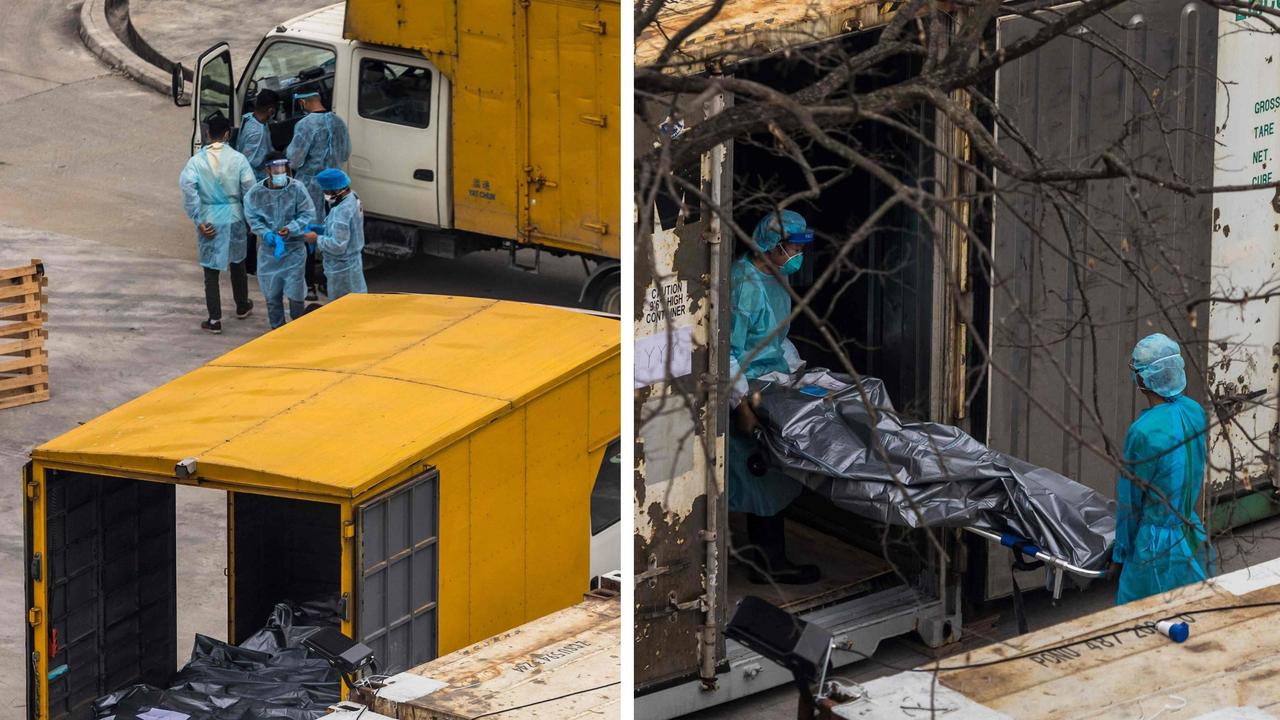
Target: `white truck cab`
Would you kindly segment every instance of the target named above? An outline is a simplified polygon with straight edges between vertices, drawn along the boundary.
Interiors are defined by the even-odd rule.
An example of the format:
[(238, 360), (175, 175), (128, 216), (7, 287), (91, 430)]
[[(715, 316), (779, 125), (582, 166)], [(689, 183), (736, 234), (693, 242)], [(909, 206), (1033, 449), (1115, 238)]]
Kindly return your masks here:
[[(286, 148), (302, 113), (292, 98), (299, 92), (319, 91), (327, 106), (346, 121), (354, 148), (347, 169), (368, 217), (424, 227), (446, 229), (451, 227), (448, 174), (439, 170), (449, 166), (447, 132), (441, 132), (449, 116), (448, 80), (421, 54), (369, 46), (343, 38), (344, 4), (338, 4), (315, 11), (276, 27), (264, 37), (229, 94), (230, 79), (235, 77), (228, 44), (220, 43), (203, 52), (196, 64), (195, 116), (202, 119), (219, 112), (231, 117), (236, 128), (258, 92), (268, 88), (280, 94), (281, 104), (270, 127), (273, 147)], [(192, 152), (203, 144), (203, 123), (193, 131)]]

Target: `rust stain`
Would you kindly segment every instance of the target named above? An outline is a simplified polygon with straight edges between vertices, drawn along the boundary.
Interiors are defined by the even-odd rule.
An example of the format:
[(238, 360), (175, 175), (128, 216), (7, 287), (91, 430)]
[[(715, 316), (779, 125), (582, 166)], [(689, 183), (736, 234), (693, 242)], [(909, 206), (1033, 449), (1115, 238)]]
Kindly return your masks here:
[(1280, 676), (1280, 668), (1274, 668), (1272, 669), (1252, 674), (1246, 677), (1246, 681), (1251, 682), (1262, 682), (1278, 676)]
[[(799, 44), (825, 39), (849, 32), (850, 28), (874, 27), (886, 23), (894, 15), (891, 6), (881, 7), (877, 0), (814, 0), (802, 3), (772, 0), (735, 0), (726, 4), (718, 16), (685, 42), (674, 62), (695, 58), (705, 60), (715, 56), (730, 56), (734, 60)], [(711, 2), (674, 0), (666, 5), (655, 22), (645, 29), (635, 44), (635, 61), (637, 66), (652, 64), (666, 45), (667, 39), (692, 23), (712, 6)], [(702, 67), (696, 64), (687, 69), (697, 73)]]
[(1224, 645), (1217, 641), (1207, 641), (1205, 642), (1189, 644), (1184, 645), (1184, 649), (1189, 652), (1198, 653), (1202, 653), (1212, 651), (1225, 651)]

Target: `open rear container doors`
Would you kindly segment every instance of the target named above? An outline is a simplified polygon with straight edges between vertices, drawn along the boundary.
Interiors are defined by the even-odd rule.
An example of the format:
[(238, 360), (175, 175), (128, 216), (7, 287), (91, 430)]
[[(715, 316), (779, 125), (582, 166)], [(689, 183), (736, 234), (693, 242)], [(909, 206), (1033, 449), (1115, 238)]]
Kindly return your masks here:
[[(34, 718), (90, 720), (94, 699), (137, 682), (166, 688), (177, 667), (177, 566), (175, 492), (173, 483), (28, 467), (26, 471), (28, 716)], [(341, 593), (344, 624), (375, 650), (381, 671), (397, 672), (434, 659), (438, 653), (438, 591), (439, 473), (434, 468), (354, 508), (355, 518), (338, 503), (236, 491), (228, 492), (229, 639), (236, 644), (261, 628), (277, 601), (300, 602)]]
[[(1189, 397), (1204, 398), (1200, 373), (1191, 369), (1205, 367), (1208, 323), (1201, 317), (1198, 328), (1187, 324), (1185, 312), (1170, 318), (1161, 308), (1184, 308), (1207, 289), (1212, 197), (1185, 198), (1150, 187), (1142, 187), (1143, 203), (1162, 211), (1142, 214), (1121, 180), (1081, 184), (1076, 205), (1060, 215), (1050, 192), (996, 173), (1001, 200), (996, 206), (992, 251), (995, 277), (990, 302), (991, 362), (1003, 372), (991, 374), (988, 443), (993, 447), (1065, 475), (1113, 497), (1116, 467), (1088, 446), (1122, 448), (1125, 430), (1140, 412), (1139, 398), (1125, 366), (1136, 340), (1156, 330), (1187, 339)], [(1068, 34), (1003, 68), (997, 76), (997, 100), (1002, 112), (1046, 161), (1072, 161), (1114, 147), (1155, 174), (1175, 174), (1193, 184), (1212, 183), (1217, 12), (1195, 2), (1128, 2), (1088, 25), (1094, 45)], [(984, 551), (993, 570), (986, 577), (985, 598), (1001, 597), (1011, 591), (1006, 550), (987, 544)], [(997, 40), (1004, 47), (1037, 31), (1035, 19), (1011, 17), (999, 21)], [(996, 129), (1001, 147), (1019, 162), (1025, 159), (1021, 141)], [(1137, 75), (1117, 62), (1108, 48), (1119, 48), (1150, 75)], [(1169, 89), (1178, 101), (1159, 104), (1145, 96)], [(1125, 263), (1154, 271), (1138, 283)], [(1182, 274), (1167, 266), (1170, 257), (1180, 258)], [(1085, 408), (1096, 406), (1098, 423)], [(1168, 131), (1155, 126), (1158, 113)], [(1089, 257), (1089, 265), (1068, 259)], [(1124, 256), (1117, 252), (1124, 237)]]

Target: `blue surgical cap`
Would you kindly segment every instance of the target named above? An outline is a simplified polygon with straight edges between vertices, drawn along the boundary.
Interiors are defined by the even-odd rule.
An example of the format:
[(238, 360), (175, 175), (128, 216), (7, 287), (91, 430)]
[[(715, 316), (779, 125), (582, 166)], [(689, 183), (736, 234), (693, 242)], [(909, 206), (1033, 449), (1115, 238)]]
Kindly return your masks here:
[(300, 100), (312, 97), (318, 97), (320, 93), (317, 91), (307, 91), (309, 92), (296, 93), (294, 96), (294, 100)]
[[(787, 238), (792, 242), (808, 242), (812, 241), (812, 235), (803, 235), (807, 229), (806, 221), (799, 213), (788, 210), (784, 210), (779, 213), (772, 212), (763, 217), (757, 224), (753, 233), (753, 240), (760, 252), (767, 252)], [(779, 225), (779, 216), (781, 216), (781, 229)]]
[(1132, 361), (1135, 372), (1141, 377), (1145, 386), (1160, 396), (1166, 398), (1172, 398), (1181, 394), (1186, 386), (1185, 363), (1177, 343), (1163, 333), (1155, 333), (1144, 338), (1137, 343), (1132, 354)]
[(349, 186), (350, 182), (349, 178), (345, 172), (337, 168), (327, 168), (316, 174), (315, 179), (320, 188), (324, 191), (329, 191), (338, 190)]

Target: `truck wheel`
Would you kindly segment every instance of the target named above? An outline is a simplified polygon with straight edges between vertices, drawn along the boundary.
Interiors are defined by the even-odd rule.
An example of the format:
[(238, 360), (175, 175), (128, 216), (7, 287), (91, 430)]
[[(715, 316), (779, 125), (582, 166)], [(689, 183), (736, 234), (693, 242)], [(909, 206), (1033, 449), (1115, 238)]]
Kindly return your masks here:
[(621, 307), (620, 273), (614, 273), (608, 278), (601, 281), (593, 296), (591, 308), (597, 311), (620, 316)]

